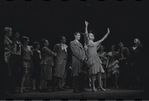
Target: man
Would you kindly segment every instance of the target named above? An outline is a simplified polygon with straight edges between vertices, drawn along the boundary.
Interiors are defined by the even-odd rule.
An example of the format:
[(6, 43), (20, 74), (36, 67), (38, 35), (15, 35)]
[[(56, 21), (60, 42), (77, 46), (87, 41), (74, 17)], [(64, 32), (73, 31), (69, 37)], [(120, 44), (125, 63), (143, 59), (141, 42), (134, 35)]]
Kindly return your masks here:
[[(130, 80), (129, 80), (131, 76), (130, 75), (130, 70), (129, 63), (130, 65), (129, 60), (129, 49), (126, 47), (124, 45), (121, 41), (119, 45), (120, 46), (119, 53), (120, 57), (119, 62), (120, 60), (120, 78), (119, 79), (121, 84), (120, 85), (125, 88), (128, 88), (129, 86)], [(126, 74), (127, 72), (127, 76)]]
[(19, 39), (20, 39), (20, 34), (17, 32), (16, 31), (13, 42), (12, 55), (11, 59), (12, 63), (12, 67), (13, 71), (12, 72), (13, 82), (15, 83), (14, 86), (17, 86), (15, 85), (21, 83), (19, 82), (20, 80), (19, 76), (20, 77), (19, 73), (20, 73), (21, 59), (21, 47), (22, 45)]
[(4, 90), (5, 94), (7, 92), (12, 93), (14, 90), (12, 86), (11, 77), (11, 71), (10, 60), (11, 56), (12, 44), (13, 44), (11, 40), (10, 39), (10, 38), (12, 34), (12, 28), (8, 27), (5, 27), (4, 30), (6, 33), (4, 39), (4, 63), (5, 61), (4, 66), (4, 77), (5, 79), (4, 83), (5, 85), (3, 86), (8, 88), (4, 88), (5, 92)]
[(79, 41), (81, 37), (80, 33), (76, 32), (77, 33), (74, 33), (75, 40), (74, 40), (70, 42), (70, 46), (72, 53), (72, 69), (73, 83), (73, 92), (75, 93), (79, 93), (79, 92), (84, 90), (84, 81), (80, 82), (82, 80), (80, 80), (82, 77), (82, 65), (84, 64), (82, 64), (85, 58), (85, 51), (82, 45)]
[(69, 47), (65, 44), (66, 42), (66, 38), (63, 36), (61, 36), (60, 39), (60, 43), (55, 45), (53, 50), (56, 54), (57, 52), (57, 55), (55, 59), (55, 68), (54, 75), (55, 77), (54, 78), (53, 91), (55, 91), (55, 87), (57, 80), (58, 82), (58, 89), (63, 91), (65, 89), (61, 88), (64, 86), (65, 81), (64, 81), (66, 77), (66, 70), (67, 56), (67, 47)]

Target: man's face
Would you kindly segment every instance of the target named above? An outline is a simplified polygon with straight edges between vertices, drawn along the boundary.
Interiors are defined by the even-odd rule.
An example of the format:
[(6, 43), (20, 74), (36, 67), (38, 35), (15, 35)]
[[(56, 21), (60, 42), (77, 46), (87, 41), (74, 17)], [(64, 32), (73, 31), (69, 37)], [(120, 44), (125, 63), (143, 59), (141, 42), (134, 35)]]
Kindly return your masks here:
[(66, 43), (66, 38), (64, 37), (62, 37), (61, 41), (62, 43)]
[(17, 32), (15, 36), (18, 40), (20, 38), (20, 34), (18, 33)]
[(80, 40), (81, 36), (80, 33), (76, 33), (78, 34), (74, 37), (78, 40)]

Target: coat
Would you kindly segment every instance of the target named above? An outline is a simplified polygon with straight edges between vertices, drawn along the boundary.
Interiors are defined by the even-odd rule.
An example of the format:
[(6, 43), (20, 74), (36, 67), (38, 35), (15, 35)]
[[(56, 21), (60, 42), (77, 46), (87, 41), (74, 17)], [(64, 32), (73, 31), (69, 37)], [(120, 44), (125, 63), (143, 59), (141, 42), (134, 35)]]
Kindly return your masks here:
[(85, 58), (85, 50), (80, 42), (78, 42), (75, 40), (70, 42), (70, 46), (72, 53), (72, 76), (79, 76), (79, 73), (83, 72), (82, 71), (82, 67), (83, 63), (82, 65), (83, 61), (81, 60)]
[(65, 75), (66, 71), (65, 73), (66, 69), (67, 58), (67, 54), (68, 56), (67, 51), (63, 50), (62, 51), (61, 44), (56, 44), (54, 47), (53, 51), (58, 54), (57, 55), (55, 58), (55, 64), (54, 62), (55, 66), (55, 70), (54, 75), (58, 77), (65, 78)]

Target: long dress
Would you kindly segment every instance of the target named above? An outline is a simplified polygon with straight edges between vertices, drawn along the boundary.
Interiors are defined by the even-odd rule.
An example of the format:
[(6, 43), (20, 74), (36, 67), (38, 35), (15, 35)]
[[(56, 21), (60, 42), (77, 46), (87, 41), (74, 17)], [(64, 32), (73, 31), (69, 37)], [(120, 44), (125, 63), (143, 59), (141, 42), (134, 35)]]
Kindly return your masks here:
[(41, 53), (42, 51), (42, 59), (40, 65), (41, 63), (41, 79), (50, 80), (52, 80), (52, 72), (53, 62), (53, 58), (54, 52), (53, 52), (47, 47), (43, 47)]
[(62, 50), (61, 45), (62, 44), (56, 44), (54, 48), (54, 52), (58, 53), (57, 54), (56, 60), (55, 63), (56, 61), (55, 66), (55, 73), (53, 75), (57, 77), (63, 78), (64, 79), (66, 74), (66, 70), (67, 56), (67, 50)]
[(33, 75), (33, 79), (39, 80), (40, 76), (41, 66), (40, 68), (41, 56), (41, 52), (38, 50), (33, 50), (33, 55), (32, 59), (33, 63), (33, 72), (32, 70)]
[(92, 74), (96, 74), (100, 72), (103, 73), (105, 72), (102, 66), (102, 63), (99, 57), (97, 51), (98, 46), (99, 48), (99, 44), (97, 44), (97, 43), (90, 40), (88, 44), (88, 48), (87, 52), (88, 56), (87, 64), (89, 68), (89, 74), (91, 75)]

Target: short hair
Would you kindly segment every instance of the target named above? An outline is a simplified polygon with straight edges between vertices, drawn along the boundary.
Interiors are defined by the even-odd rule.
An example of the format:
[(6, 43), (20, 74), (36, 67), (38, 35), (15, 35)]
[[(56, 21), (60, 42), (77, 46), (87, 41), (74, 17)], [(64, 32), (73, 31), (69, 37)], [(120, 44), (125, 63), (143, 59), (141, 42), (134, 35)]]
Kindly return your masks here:
[(80, 35), (80, 32), (75, 32), (74, 35), (75, 36), (79, 33)]
[(4, 30), (6, 33), (4, 34), (8, 34), (8, 32), (12, 31), (12, 28), (8, 27), (5, 27)]
[(101, 44), (100, 49), (104, 49), (106, 48), (102, 45)]
[(61, 41), (63, 37), (66, 37), (62, 35), (59, 37), (60, 42)]
[(38, 45), (40, 45), (40, 43), (36, 41), (33, 43), (33, 48), (37, 48)]
[(111, 49), (115, 49), (116, 47), (116, 45), (112, 45)]
[(43, 44), (45, 43), (47, 39), (43, 38), (41, 41), (42, 45)]
[(12, 31), (12, 28), (8, 27), (5, 27), (4, 30), (4, 31), (8, 32), (6, 31)]

